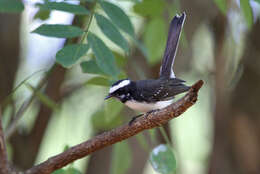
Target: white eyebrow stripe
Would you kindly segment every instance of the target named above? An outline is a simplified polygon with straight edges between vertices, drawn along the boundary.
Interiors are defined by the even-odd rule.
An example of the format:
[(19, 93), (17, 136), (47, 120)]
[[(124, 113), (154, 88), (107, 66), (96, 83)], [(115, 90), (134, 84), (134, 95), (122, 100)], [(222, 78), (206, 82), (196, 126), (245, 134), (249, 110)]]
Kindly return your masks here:
[(130, 84), (130, 80), (123, 80), (123, 81), (116, 85), (111, 87), (109, 91), (109, 93), (112, 93), (120, 88), (121, 88), (129, 84)]

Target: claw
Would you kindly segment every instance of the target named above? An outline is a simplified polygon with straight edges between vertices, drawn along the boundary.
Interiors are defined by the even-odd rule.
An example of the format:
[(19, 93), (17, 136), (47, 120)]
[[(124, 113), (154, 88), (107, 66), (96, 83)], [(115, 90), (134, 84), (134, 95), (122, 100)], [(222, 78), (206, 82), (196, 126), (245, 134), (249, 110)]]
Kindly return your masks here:
[(128, 125), (131, 126), (134, 121), (138, 118), (144, 115), (145, 114), (140, 114), (136, 116), (135, 116), (129, 121)]
[(161, 109), (154, 109), (156, 110), (151, 110), (146, 113), (145, 115), (146, 117), (150, 115), (151, 113), (159, 111)]
[(159, 111), (161, 109), (154, 109), (156, 110), (151, 110), (145, 113), (146, 114), (141, 114), (133, 117), (129, 122), (128, 125), (131, 126), (134, 121), (138, 118), (144, 115), (145, 115), (146, 119), (151, 113)]

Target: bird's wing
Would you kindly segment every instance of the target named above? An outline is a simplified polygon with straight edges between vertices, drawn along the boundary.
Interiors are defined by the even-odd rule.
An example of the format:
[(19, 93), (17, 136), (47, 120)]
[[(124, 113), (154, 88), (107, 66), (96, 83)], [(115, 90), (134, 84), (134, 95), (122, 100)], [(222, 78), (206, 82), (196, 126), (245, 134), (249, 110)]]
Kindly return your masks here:
[(185, 12), (184, 14), (183, 12), (181, 16), (176, 15), (172, 20), (169, 29), (167, 42), (164, 54), (160, 71), (160, 77), (169, 78), (174, 78), (175, 76), (173, 71), (172, 68), (177, 50), (180, 36), (181, 32), (186, 16)]
[(146, 81), (148, 83), (142, 83), (142, 87), (141, 85), (139, 89), (140, 93), (139, 96), (143, 97), (142, 98), (142, 100), (149, 102), (154, 102), (166, 100), (173, 99), (175, 95), (182, 93), (190, 89), (188, 88), (191, 88), (183, 84), (185, 81), (175, 78), (171, 78), (173, 79), (169, 79), (161, 81), (161, 79), (153, 80), (145, 80), (142, 82)]

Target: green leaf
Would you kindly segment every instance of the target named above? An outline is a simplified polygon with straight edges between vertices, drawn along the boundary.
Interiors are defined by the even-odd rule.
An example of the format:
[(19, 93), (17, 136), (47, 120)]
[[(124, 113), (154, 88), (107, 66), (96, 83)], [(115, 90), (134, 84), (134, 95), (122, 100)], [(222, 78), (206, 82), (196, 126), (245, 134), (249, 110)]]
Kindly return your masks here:
[(110, 86), (110, 83), (108, 79), (103, 77), (95, 77), (93, 78), (92, 78), (85, 83), (87, 85), (94, 85), (103, 86), (107, 87)]
[(97, 74), (104, 75), (105, 75), (103, 71), (99, 68), (95, 60), (92, 59), (92, 60), (82, 62), (80, 65), (83, 73)]
[(33, 92), (37, 97), (40, 101), (48, 107), (54, 110), (58, 110), (59, 109), (59, 105), (57, 104), (50, 98), (34, 87), (28, 83), (26, 83), (27, 88)]
[(102, 31), (109, 39), (120, 47), (126, 52), (130, 51), (129, 50), (129, 47), (127, 41), (125, 39), (114, 25), (110, 20), (103, 16), (98, 14), (95, 14), (95, 17), (98, 25)]
[(90, 13), (89, 10), (88, 10), (84, 7), (80, 5), (71, 4), (62, 2), (53, 2), (45, 1), (45, 3), (43, 4), (38, 3), (37, 6), (38, 6), (43, 10), (57, 10), (71, 13), (81, 15), (88, 15)]
[(226, 0), (214, 0), (215, 3), (223, 14), (225, 15), (227, 10), (227, 4)]
[(126, 173), (129, 168), (131, 165), (132, 160), (132, 156), (130, 148), (127, 142), (128, 141), (123, 141), (119, 143), (118, 143), (113, 146), (112, 159), (111, 172), (109, 173), (117, 174), (121, 174)]
[(69, 67), (74, 64), (79, 60), (79, 58), (86, 54), (89, 48), (89, 45), (85, 44), (71, 44), (73, 45), (68, 45), (63, 48), (57, 52), (56, 57), (56, 61), (64, 67)]
[[(150, 17), (160, 16), (164, 11), (165, 5), (165, 1), (163, 0), (144, 0), (140, 3), (137, 3), (135, 4), (133, 9), (135, 10), (133, 11), (140, 15), (145, 16), (152, 16)], [(148, 7), (150, 8), (147, 8)]]
[(81, 174), (81, 172), (77, 169), (73, 167), (69, 167), (69, 168), (65, 170), (66, 169), (60, 169), (53, 172), (51, 173), (54, 174)]
[(172, 173), (176, 171), (177, 163), (176, 165), (176, 160), (173, 152), (169, 146), (162, 144), (154, 148), (150, 154), (149, 160), (151, 164), (155, 171), (156, 171), (163, 174), (167, 174)]
[(165, 46), (167, 34), (166, 25), (163, 19), (161, 18), (153, 18), (148, 24), (146, 28), (148, 28), (147, 29), (144, 34), (144, 42), (148, 50), (148, 62), (152, 64), (158, 63), (158, 61), (161, 61), (161, 58), (163, 54)]
[(119, 74), (119, 71), (116, 65), (114, 56), (110, 50), (104, 43), (103, 41), (94, 34), (93, 33), (89, 33), (87, 39), (93, 51), (96, 58), (96, 62), (99, 68), (105, 73), (112, 76), (117, 79), (117, 75)]
[(66, 170), (64, 169), (59, 169), (53, 172), (51, 173), (54, 174), (66, 174)]
[(260, 0), (254, 0), (259, 3), (260, 3)]
[(19, 13), (23, 11), (24, 10), (24, 6), (21, 0), (0, 0), (0, 14), (1, 12), (4, 13)]
[(250, 28), (251, 28), (253, 24), (253, 14), (252, 9), (250, 5), (249, 0), (240, 0), (240, 5), (244, 15), (246, 21), (249, 29)]
[(111, 3), (105, 1), (101, 1), (100, 4), (103, 9), (105, 12), (115, 25), (122, 29), (123, 31), (127, 33), (131, 36), (134, 37), (134, 28), (129, 18), (121, 8)]
[(83, 34), (83, 31), (79, 28), (75, 26), (68, 25), (56, 24), (44, 24), (42, 25), (33, 31), (32, 32), (32, 33), (36, 33), (42, 35), (50, 37), (65, 38), (71, 38), (79, 36)]
[(39, 10), (38, 11), (34, 16), (34, 19), (47, 20), (50, 16), (50, 11), (42, 10), (41, 9)]

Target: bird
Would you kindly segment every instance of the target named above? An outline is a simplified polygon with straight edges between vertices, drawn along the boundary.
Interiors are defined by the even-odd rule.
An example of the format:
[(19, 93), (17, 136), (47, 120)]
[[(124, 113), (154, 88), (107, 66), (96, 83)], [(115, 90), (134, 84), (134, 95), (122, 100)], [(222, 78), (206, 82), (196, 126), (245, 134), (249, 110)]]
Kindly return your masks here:
[[(111, 98), (117, 99), (133, 110), (144, 113), (148, 113), (165, 108), (172, 103), (175, 96), (181, 93), (188, 91), (190, 88), (190, 86), (184, 85), (185, 81), (175, 77), (173, 66), (178, 46), (181, 33), (186, 16), (185, 11), (181, 15), (177, 15), (173, 17), (170, 24), (166, 46), (163, 57), (160, 69), (160, 74), (158, 79), (150, 79), (133, 81), (128, 78), (119, 80), (112, 85), (109, 90), (109, 94), (105, 98), (105, 100)], [(131, 119), (130, 123), (134, 121), (139, 115)]]

